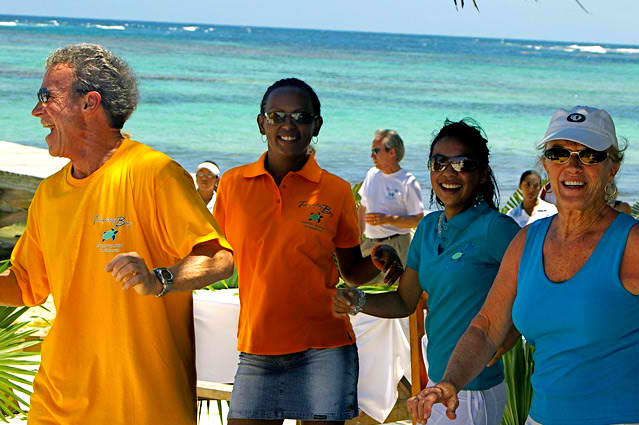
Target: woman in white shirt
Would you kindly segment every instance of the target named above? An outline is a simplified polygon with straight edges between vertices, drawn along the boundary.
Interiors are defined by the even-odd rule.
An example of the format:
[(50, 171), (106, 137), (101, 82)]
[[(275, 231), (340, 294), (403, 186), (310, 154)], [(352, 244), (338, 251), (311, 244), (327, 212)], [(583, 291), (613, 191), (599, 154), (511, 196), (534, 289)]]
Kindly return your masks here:
[(523, 196), (523, 201), (516, 207), (510, 210), (507, 215), (514, 219), (522, 228), (527, 225), (539, 219), (553, 215), (557, 213), (556, 206), (537, 197), (541, 188), (541, 176), (534, 170), (528, 170), (521, 174), (519, 186)]

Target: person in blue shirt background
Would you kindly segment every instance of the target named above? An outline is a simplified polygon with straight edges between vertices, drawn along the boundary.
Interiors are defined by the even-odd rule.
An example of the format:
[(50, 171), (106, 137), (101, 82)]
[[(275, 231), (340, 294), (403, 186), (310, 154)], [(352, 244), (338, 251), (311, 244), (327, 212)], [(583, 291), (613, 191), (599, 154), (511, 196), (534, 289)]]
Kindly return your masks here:
[[(483, 131), (473, 120), (467, 119), (457, 122), (447, 121), (432, 141), (428, 163), (432, 188), (431, 199), (445, 210), (429, 214), (420, 221), (409, 250), (406, 267), (397, 291), (381, 294), (365, 294), (355, 289), (344, 289), (334, 296), (334, 314), (351, 314), (361, 311), (374, 316), (392, 318), (407, 316), (414, 312), (423, 290), (426, 294), (429, 311), (424, 324), (428, 340), (427, 349), (429, 387), (441, 380), (447, 363), (456, 343), (481, 308), (499, 268), (502, 257), (511, 240), (519, 230), (519, 226), (510, 218), (498, 212), (497, 205), (499, 196), (495, 179), (489, 163), (489, 151)], [(434, 406), (429, 423), (455, 424), (496, 425), (501, 422), (507, 397), (501, 360), (496, 360), (492, 366), (484, 368), (478, 377), (464, 387), (459, 400), (465, 404), (454, 421), (446, 417), (446, 409), (442, 405)]]
[(521, 333), (534, 348), (534, 370), (531, 380), (533, 399), (526, 425), (582, 425), (639, 424), (639, 227), (633, 217), (618, 212), (608, 204), (614, 193), (612, 185), (623, 158), (623, 148), (619, 148), (613, 120), (605, 110), (579, 105), (570, 110), (559, 109), (555, 112), (544, 138), (537, 148), (543, 151), (541, 160), (557, 199), (558, 214), (538, 220), (521, 230), (513, 240), (504, 256), (500, 270), (484, 305), (456, 346), (440, 383), (434, 388), (424, 390), (408, 402), (408, 409), (417, 423), (425, 423), (434, 402), (446, 407), (452, 416), (457, 404), (457, 389), (472, 380), (508, 335)]

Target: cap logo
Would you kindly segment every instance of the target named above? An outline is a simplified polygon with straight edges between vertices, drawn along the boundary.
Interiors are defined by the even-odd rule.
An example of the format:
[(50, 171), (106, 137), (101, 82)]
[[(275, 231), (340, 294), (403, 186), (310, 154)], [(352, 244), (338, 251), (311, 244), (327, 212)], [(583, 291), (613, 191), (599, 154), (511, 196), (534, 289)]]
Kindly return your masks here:
[(567, 121), (572, 122), (583, 122), (587, 119), (586, 118), (583, 114), (578, 113), (574, 113), (567, 116)]

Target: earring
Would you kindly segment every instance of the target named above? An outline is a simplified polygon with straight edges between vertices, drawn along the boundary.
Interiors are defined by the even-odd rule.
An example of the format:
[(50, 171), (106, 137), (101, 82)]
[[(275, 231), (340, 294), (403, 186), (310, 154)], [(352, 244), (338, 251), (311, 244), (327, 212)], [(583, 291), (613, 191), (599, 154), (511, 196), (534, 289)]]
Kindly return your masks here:
[(617, 189), (616, 185), (611, 182), (607, 184), (604, 188), (605, 200), (607, 203), (611, 202), (616, 199), (617, 195)]
[(266, 138), (264, 134), (261, 134), (261, 139), (262, 143), (266, 143)]
[(318, 136), (313, 136), (311, 140), (313, 144), (317, 144), (318, 142)]

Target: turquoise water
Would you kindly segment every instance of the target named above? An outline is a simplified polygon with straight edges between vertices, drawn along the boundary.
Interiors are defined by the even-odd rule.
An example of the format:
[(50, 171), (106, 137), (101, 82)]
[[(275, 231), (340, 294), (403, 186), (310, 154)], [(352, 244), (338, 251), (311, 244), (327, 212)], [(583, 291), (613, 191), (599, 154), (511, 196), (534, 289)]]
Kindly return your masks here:
[(431, 135), (447, 119), (474, 118), (483, 126), (490, 142), (493, 167), (504, 199), (516, 188), (520, 171), (536, 166), (535, 144), (543, 135), (554, 109), (582, 104), (606, 108), (616, 121), (618, 134), (631, 142), (618, 179), (622, 199), (632, 202), (639, 200), (639, 46), (602, 45), (534, 41), (281, 29), (192, 24), (110, 21), (90, 19), (50, 18), (0, 15), (0, 139), (43, 147), (46, 132), (30, 114), (43, 73), (43, 63), (52, 49), (76, 42), (93, 42), (102, 44), (124, 57), (138, 74), (142, 101), (125, 128), (134, 138), (170, 154), (190, 171), (201, 159), (214, 159), (224, 169), (255, 160), (264, 149), (255, 122), (264, 89), (277, 79), (295, 75), (315, 87), (322, 102), (323, 127), (316, 148), (321, 166), (352, 182), (360, 181), (371, 164), (369, 156), (372, 133), (380, 127), (397, 129), (408, 147), (402, 166), (417, 175), (425, 191), (430, 190), (425, 165)]

